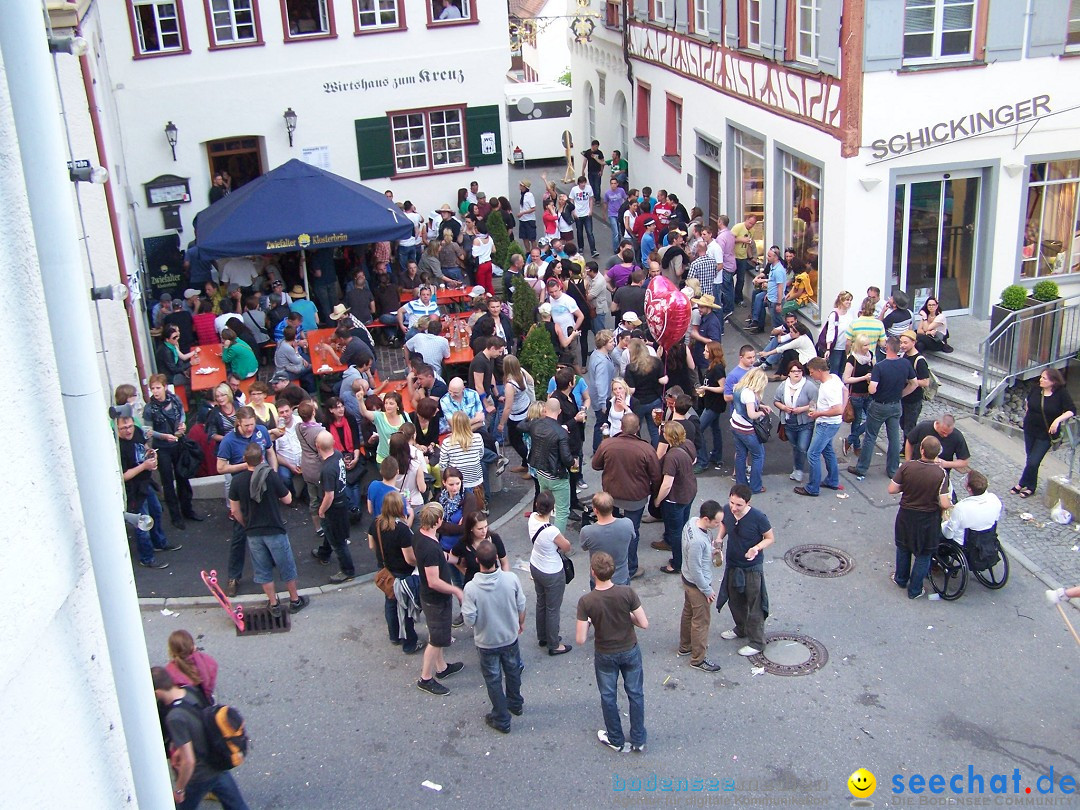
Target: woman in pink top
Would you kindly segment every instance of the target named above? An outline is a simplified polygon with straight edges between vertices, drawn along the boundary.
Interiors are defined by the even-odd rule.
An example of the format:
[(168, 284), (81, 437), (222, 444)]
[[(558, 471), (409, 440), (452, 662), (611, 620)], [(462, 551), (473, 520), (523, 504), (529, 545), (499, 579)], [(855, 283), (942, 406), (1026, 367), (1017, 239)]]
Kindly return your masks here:
[(176, 630), (170, 634), (168, 641), (169, 663), (165, 666), (177, 686), (198, 686), (210, 704), (214, 703), (213, 693), (216, 683), (218, 665), (215, 659), (208, 654), (196, 650), (194, 640), (187, 630)]

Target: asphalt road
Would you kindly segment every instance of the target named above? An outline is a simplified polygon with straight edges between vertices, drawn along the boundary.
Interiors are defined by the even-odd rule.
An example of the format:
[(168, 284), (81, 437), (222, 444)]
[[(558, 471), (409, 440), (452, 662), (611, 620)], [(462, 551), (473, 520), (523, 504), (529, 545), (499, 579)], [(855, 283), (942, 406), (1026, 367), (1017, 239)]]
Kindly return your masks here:
[[(557, 659), (541, 653), (532, 638), (532, 584), (521, 570), (531, 612), (523, 638), (525, 714), (505, 737), (484, 726), (487, 699), (469, 631), (458, 631), (446, 658), (467, 663), (464, 671), (447, 682), (452, 694), (435, 699), (414, 688), (421, 662), (387, 643), (381, 595), (371, 583), (316, 598), (287, 633), (238, 639), (221, 609), (186, 609), (171, 617), (149, 610), (143, 615), (152, 661), (163, 661), (167, 633), (185, 626), (221, 664), (218, 697), (244, 712), (255, 745), (237, 777), (252, 808), (619, 806), (674, 806), (784, 798), (792, 806), (843, 807), (850, 801), (846, 778), (861, 766), (878, 777), (877, 807), (901, 805), (890, 793), (893, 776), (969, 773), (1022, 775), (1021, 791), (1053, 767), (1059, 799), (1062, 775), (1079, 776), (1076, 668), (1079, 652), (1056, 611), (1042, 601), (1043, 585), (1015, 564), (1007, 587), (995, 593), (972, 581), (961, 601), (909, 601), (892, 583), (894, 498), (887, 496), (882, 475), (848, 486), (849, 499), (789, 497), (786, 475), (766, 475), (768, 493), (753, 500), (773, 519), (778, 542), (767, 551), (766, 575), (773, 610), (765, 630), (806, 633), (826, 646), (828, 662), (802, 678), (752, 674), (752, 664), (735, 653), (738, 643), (719, 640), (731, 616), (713, 614), (711, 655), (724, 669), (713, 676), (695, 670), (675, 654), (682, 595), (678, 579), (657, 571), (666, 556), (647, 547), (662, 532), (659, 524), (644, 526), (642, 559), (647, 575), (635, 584), (651, 623), (639, 636), (644, 656), (648, 747), (646, 754), (614, 755), (595, 741), (602, 721), (593, 675), (591, 643)], [(834, 580), (811, 578), (790, 568), (782, 559), (788, 547), (819, 541), (851, 553), (855, 570)], [(734, 792), (682, 795), (616, 792), (616, 784), (653, 777), (734, 780)], [(523, 520), (516, 513), (501, 530), (512, 560), (525, 559), (529, 544)], [(581, 574), (568, 589), (562, 612), (565, 637), (571, 636), (575, 603), (589, 586)], [(725, 496), (731, 481), (712, 472), (700, 478), (700, 498)], [(1074, 795), (1059, 806), (1078, 805)]]

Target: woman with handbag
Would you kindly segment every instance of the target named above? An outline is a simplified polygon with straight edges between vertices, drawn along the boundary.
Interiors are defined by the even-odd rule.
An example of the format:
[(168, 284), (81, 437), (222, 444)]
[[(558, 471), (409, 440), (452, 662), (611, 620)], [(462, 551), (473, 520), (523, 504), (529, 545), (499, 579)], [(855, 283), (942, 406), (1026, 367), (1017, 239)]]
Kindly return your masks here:
[[(404, 520), (404, 508), (401, 494), (391, 491), (383, 498), (381, 512), (373, 522), (368, 535), (369, 546), (375, 553), (380, 570), (376, 575), (376, 584), (381, 588), (392, 588), (395, 580), (403, 580), (414, 595), (419, 593), (419, 578), (414, 567), (406, 562), (402, 549), (412, 545), (412, 531)], [(403, 621), (399, 618), (398, 601), (384, 589), (384, 614), (391, 644), (402, 646), (402, 651), (409, 656), (422, 649), (415, 630), (413, 615), (408, 611), (404, 612)], [(393, 579), (382, 573), (384, 569)]]
[(173, 525), (181, 530), (185, 527), (185, 520), (202, 521), (203, 517), (194, 513), (192, 501), (192, 488), (188, 478), (180, 474), (176, 467), (180, 442), (186, 434), (186, 425), (184, 409), (178, 397), (167, 390), (167, 377), (163, 374), (154, 374), (149, 379), (150, 397), (143, 411), (143, 418), (147, 437), (152, 439), (154, 448), (157, 452), (158, 465), (165, 502)]
[(544, 490), (536, 497), (533, 510), (528, 520), (528, 529), (532, 545), (530, 560), (530, 570), (536, 593), (536, 615), (535, 624), (538, 641), (541, 647), (547, 647), (549, 655), (555, 656), (567, 653), (572, 649), (570, 645), (562, 644), (560, 633), (560, 612), (567, 582), (563, 553), (571, 549), (570, 543), (552, 522), (555, 505), (554, 497), (550, 491)]
[(806, 378), (803, 367), (796, 363), (789, 368), (788, 379), (777, 386), (773, 402), (781, 415), (777, 433), (778, 437), (789, 442), (793, 453), (793, 471), (788, 478), (801, 484), (807, 472), (807, 454), (813, 431), (813, 421), (808, 415), (811, 405), (817, 395), (817, 386)]
[[(765, 457), (764, 447), (755, 430), (755, 422), (764, 415), (770, 414), (771, 410), (760, 401), (768, 381), (764, 371), (755, 367), (746, 373), (733, 389), (733, 412), (730, 420), (735, 446), (735, 477), (737, 483), (749, 485), (754, 494), (764, 493), (766, 489), (761, 481)], [(747, 474), (748, 460), (750, 470)]]
[(1054, 368), (1046, 368), (1040, 375), (1037, 387), (1030, 392), (1027, 399), (1027, 409), (1023, 423), (1023, 430), (1026, 454), (1026, 463), (1019, 481), (1010, 491), (1025, 499), (1033, 495), (1037, 488), (1039, 466), (1051, 446), (1061, 441), (1061, 425), (1075, 415), (1076, 408), (1065, 386), (1065, 380), (1060, 371)]
[(335, 450), (342, 454), (346, 472), (346, 492), (350, 505), (350, 512), (353, 517), (359, 517), (361, 513), (361, 496), (359, 484), (364, 472), (363, 459), (358, 451), (360, 432), (354, 416), (346, 412), (344, 404), (338, 397), (329, 397), (325, 403), (328, 416), (326, 427), (333, 437)]
[(869, 392), (869, 385), (876, 356), (870, 345), (872, 338), (864, 334), (857, 334), (853, 340), (850, 352), (847, 356), (842, 381), (849, 386), (848, 406), (852, 412), (850, 420), (845, 410), (844, 421), (850, 421), (851, 427), (849, 436), (843, 440), (843, 449), (846, 456), (853, 452), (857, 456), (861, 450), (862, 437), (865, 430), (868, 409), (871, 398)]
[(817, 345), (818, 354), (827, 360), (831, 373), (841, 376), (845, 360), (844, 337), (847, 329), (854, 317), (851, 308), (853, 297), (849, 291), (841, 291), (836, 297), (833, 310), (828, 316)]

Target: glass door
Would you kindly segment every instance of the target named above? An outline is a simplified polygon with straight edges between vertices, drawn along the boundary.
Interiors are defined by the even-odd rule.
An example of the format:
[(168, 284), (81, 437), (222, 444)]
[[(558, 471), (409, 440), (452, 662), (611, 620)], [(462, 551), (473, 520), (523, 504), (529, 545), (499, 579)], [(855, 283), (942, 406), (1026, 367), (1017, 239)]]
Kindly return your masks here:
[(944, 311), (951, 314), (965, 314), (971, 311), (972, 286), (978, 241), (980, 174), (976, 171), (909, 178), (896, 186), (894, 211), (893, 284), (912, 295), (912, 308), (915, 312), (929, 296), (937, 297)]

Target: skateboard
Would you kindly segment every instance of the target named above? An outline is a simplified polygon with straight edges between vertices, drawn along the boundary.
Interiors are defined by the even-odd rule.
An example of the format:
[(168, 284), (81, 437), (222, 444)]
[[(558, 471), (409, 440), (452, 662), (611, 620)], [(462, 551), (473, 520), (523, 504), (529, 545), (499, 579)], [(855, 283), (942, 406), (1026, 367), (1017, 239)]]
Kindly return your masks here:
[(202, 580), (236, 626), (241, 633), (245, 630), (245, 624), (242, 604), (238, 604), (234, 607), (218, 583), (216, 570), (211, 570), (208, 574), (204, 569), (201, 573)]

